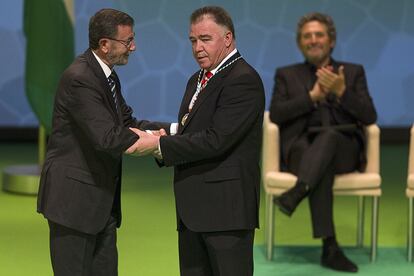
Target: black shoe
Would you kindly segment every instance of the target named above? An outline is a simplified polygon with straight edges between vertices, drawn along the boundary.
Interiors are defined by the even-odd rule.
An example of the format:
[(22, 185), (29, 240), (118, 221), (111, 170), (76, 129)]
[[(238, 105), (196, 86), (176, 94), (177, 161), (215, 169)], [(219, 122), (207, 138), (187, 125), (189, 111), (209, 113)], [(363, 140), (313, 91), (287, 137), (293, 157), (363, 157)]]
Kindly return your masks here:
[(306, 185), (300, 184), (298, 184), (286, 192), (284, 193), (279, 197), (274, 199), (274, 203), (279, 206), (280, 211), (289, 216), (291, 216), (294, 211), (299, 204), (302, 200), (308, 193), (308, 189)]
[(321, 265), (328, 268), (339, 271), (348, 272), (357, 272), (358, 268), (356, 264), (355, 264), (345, 256), (343, 252), (340, 248), (340, 247), (336, 245), (337, 246), (330, 246), (330, 247), (326, 249), (324, 247), (323, 252), (321, 258)]

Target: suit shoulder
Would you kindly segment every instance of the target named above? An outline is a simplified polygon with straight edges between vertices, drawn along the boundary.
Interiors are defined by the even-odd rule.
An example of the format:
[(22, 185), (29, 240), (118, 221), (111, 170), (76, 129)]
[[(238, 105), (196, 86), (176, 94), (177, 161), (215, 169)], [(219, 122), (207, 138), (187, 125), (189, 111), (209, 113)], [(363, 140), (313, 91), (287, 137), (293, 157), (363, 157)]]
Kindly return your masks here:
[(276, 68), (276, 73), (285, 74), (286, 74), (290, 73), (295, 72), (302, 69), (302, 68), (306, 66), (304, 63), (294, 63), (296, 64), (292, 64)]
[(61, 80), (66, 86), (77, 85), (81, 84), (86, 87), (94, 87), (99, 81), (99, 79), (93, 68), (89, 62), (83, 55), (79, 55), (74, 61), (62, 74)]
[(301, 73), (306, 65), (303, 63), (295, 63), (297, 64), (293, 64), (281, 67), (276, 68), (275, 76), (293, 76)]
[(81, 79), (90, 77), (92, 70), (86, 58), (82, 55), (81, 55), (76, 58), (68, 68), (64, 71), (63, 76), (68, 78), (71, 79)]
[(280, 72), (283, 73), (288, 72), (292, 72), (301, 69), (305, 66), (307, 66), (303, 63), (294, 63), (296, 64), (292, 64), (276, 68), (276, 72)]
[(344, 65), (342, 66), (354, 69), (359, 69), (363, 68), (363, 65), (361, 64), (348, 62), (340, 61), (336, 61), (336, 62), (339, 66)]
[(257, 72), (255, 68), (248, 63), (243, 59), (242, 59), (235, 68), (237, 70), (232, 70), (232, 72), (234, 72), (236, 76), (239, 75), (246, 75), (253, 76), (261, 80), (259, 73)]

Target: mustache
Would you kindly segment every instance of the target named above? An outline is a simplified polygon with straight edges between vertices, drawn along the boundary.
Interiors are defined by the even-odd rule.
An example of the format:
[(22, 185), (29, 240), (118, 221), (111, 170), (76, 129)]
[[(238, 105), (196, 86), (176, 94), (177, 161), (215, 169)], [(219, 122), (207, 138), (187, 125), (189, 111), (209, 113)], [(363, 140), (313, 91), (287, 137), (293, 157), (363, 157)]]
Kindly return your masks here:
[(314, 44), (316, 45), (309, 45), (305, 48), (309, 50), (312, 49), (316, 48), (317, 49), (323, 49), (323, 46), (319, 44)]

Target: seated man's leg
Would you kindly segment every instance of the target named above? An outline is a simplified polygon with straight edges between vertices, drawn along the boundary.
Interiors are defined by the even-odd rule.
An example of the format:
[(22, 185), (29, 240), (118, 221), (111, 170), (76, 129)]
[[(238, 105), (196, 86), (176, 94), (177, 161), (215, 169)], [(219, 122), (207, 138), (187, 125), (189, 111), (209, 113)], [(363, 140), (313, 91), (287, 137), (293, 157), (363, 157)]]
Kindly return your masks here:
[[(278, 205), (280, 210), (287, 215), (291, 216), (294, 211), (301, 201), (308, 193), (308, 187), (305, 183), (297, 182), (295, 186), (291, 189), (284, 193), (279, 197), (274, 199), (274, 203)], [(289, 154), (287, 166), (289, 171), (296, 175), (297, 175), (302, 163), (304, 153), (308, 150), (311, 145), (309, 140), (306, 134), (302, 136), (293, 144)]]
[(357, 266), (350, 261), (343, 253), (336, 241), (333, 220), (333, 195), (332, 188), (335, 174), (350, 172), (354, 170), (358, 167), (359, 156), (361, 148), (355, 137), (344, 135), (333, 130), (330, 130), (319, 134), (312, 139), (309, 139), (305, 136), (298, 140), (292, 148), (289, 158), (289, 162), (288, 166), (289, 170), (298, 176), (298, 181), (294, 188), (283, 194), (276, 203), (280, 206), (281, 210), (290, 215), (302, 199), (309, 194), (309, 199), (314, 233), (314, 237), (319, 237), (323, 238), (323, 252), (321, 260), (322, 265), (334, 269), (343, 271), (354, 272), (358, 270)]
[[(311, 188), (311, 192), (309, 195), (309, 200), (312, 217), (313, 227), (313, 233), (315, 238), (335, 236), (333, 221), (333, 213), (332, 209), (333, 203), (333, 194), (332, 189), (335, 174), (348, 173), (356, 170), (359, 165), (359, 159), (361, 147), (355, 137), (336, 132), (336, 134), (328, 134), (330, 140), (334, 139), (336, 142), (336, 146), (332, 151), (333, 155), (329, 163), (324, 165), (325, 170), (319, 173), (320, 177), (315, 186)], [(319, 144), (321, 155), (323, 155), (326, 148)], [(313, 179), (317, 179), (317, 175), (315, 174)]]
[(310, 137), (306, 134), (299, 138), (293, 145), (290, 151), (288, 161), (288, 169), (298, 177), (298, 180), (294, 188), (291, 189), (285, 193), (279, 198), (275, 200), (275, 203), (279, 205), (281, 211), (290, 216), (302, 199), (311, 192), (312, 193), (319, 184), (322, 178), (327, 172), (329, 167), (332, 163), (335, 155), (337, 144), (337, 132), (328, 130), (330, 131), (322, 132), (314, 137)]
[[(351, 272), (356, 272), (358, 269), (356, 265), (346, 257), (336, 241), (334, 224), (333, 219), (333, 190), (332, 190), (335, 174), (351, 172), (357, 169), (359, 165), (359, 159), (361, 148), (359, 143), (355, 137), (337, 132), (333, 132), (322, 135), (322, 139), (317, 142), (335, 140), (335, 147), (333, 157), (330, 162), (326, 167), (325, 172), (312, 190), (309, 196), (309, 200), (312, 218), (314, 237), (319, 238), (323, 238), (323, 247), (321, 261), (322, 265), (335, 270)], [(321, 147), (325, 151), (327, 148)]]
[(313, 233), (313, 237), (316, 238), (330, 237), (335, 236), (335, 232), (333, 220), (333, 188), (332, 190), (335, 175), (334, 172), (333, 165), (327, 168), (326, 172), (323, 176), (318, 185), (312, 189), (309, 195), (309, 206), (311, 213), (311, 217)]

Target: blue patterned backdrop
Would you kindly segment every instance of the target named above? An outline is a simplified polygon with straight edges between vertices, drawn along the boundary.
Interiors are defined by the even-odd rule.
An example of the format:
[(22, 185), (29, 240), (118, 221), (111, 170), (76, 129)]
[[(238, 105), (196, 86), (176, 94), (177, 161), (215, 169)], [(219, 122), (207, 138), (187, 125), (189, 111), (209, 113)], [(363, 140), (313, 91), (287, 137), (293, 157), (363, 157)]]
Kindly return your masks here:
[[(102, 7), (110, 7), (122, 10), (132, 15), (136, 21), (135, 27), (137, 46), (137, 50), (131, 57), (128, 65), (117, 69), (123, 85), (123, 92), (129, 104), (134, 108), (136, 117), (157, 120), (175, 121), (180, 101), (188, 78), (198, 68), (192, 58), (190, 44), (188, 40), (188, 18), (192, 11), (200, 6), (213, 4), (222, 6), (228, 10), (232, 16), (235, 24), (237, 40), (237, 47), (248, 62), (256, 68), (264, 81), (268, 107), (272, 92), (275, 68), (303, 60), (295, 42), (295, 31), (298, 18), (305, 13), (312, 11), (320, 11), (330, 14), (336, 22), (338, 34), (337, 46), (333, 55), (336, 59), (364, 64), (367, 74), (369, 87), (379, 114), (379, 125), (389, 127), (411, 125), (414, 121), (414, 18), (414, 1), (408, 0), (229, 0), (216, 1), (188, 0), (75, 0), (76, 32), (76, 55), (87, 49), (87, 28), (89, 17)], [(22, 29), (23, 0), (3, 0), (0, 12), (0, 39), (1, 43), (0, 60), (0, 126), (36, 126), (38, 123), (27, 102), (24, 91), (25, 40)]]

